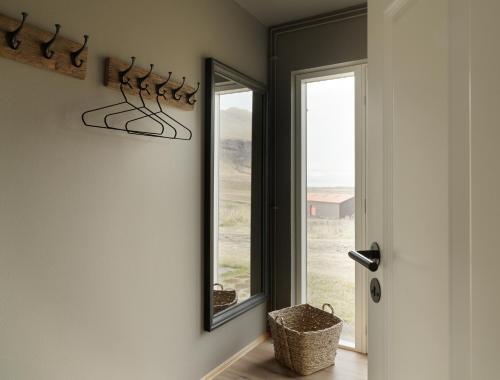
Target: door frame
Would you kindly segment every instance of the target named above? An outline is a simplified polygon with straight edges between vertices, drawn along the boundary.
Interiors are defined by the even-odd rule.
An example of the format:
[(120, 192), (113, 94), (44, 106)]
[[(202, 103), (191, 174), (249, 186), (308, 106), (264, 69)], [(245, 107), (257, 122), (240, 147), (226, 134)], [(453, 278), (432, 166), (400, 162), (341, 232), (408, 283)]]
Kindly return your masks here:
[[(305, 284), (307, 272), (306, 259), (306, 208), (307, 202), (302, 202), (306, 193), (306, 127), (306, 116), (303, 110), (305, 103), (305, 86), (307, 82), (330, 78), (341, 77), (345, 74), (354, 72), (355, 78), (355, 135), (355, 147), (356, 151), (355, 162), (356, 179), (355, 192), (355, 209), (356, 249), (363, 249), (366, 245), (366, 134), (366, 80), (367, 60), (359, 60), (304, 70), (299, 70), (291, 72), (292, 90), (292, 133), (291, 144), (292, 158), (291, 181), (292, 185), (291, 194), (292, 224), (291, 222), (292, 251), (291, 299), (294, 304), (306, 303), (307, 298)], [(368, 295), (366, 290), (368, 279), (366, 271), (356, 264), (355, 271), (356, 282), (355, 291), (355, 347), (340, 344), (343, 348), (365, 353), (367, 352)]]

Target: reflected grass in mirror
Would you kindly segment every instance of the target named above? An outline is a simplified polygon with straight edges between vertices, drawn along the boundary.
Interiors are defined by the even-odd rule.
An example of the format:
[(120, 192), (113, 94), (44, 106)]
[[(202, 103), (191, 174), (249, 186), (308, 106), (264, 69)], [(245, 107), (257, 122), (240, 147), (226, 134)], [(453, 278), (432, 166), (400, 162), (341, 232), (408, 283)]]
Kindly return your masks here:
[(226, 289), (235, 290), (237, 297), (237, 302), (241, 302), (249, 298), (251, 294), (250, 280), (251, 276), (251, 220), (252, 142), (252, 108), (253, 92), (249, 89), (228, 78), (218, 75), (215, 87), (215, 104), (216, 110), (215, 127), (218, 131), (217, 136), (218, 140), (214, 146), (217, 150), (218, 162), (218, 251), (213, 253), (217, 256), (215, 260), (216, 264), (214, 276), (214, 282), (222, 284)]

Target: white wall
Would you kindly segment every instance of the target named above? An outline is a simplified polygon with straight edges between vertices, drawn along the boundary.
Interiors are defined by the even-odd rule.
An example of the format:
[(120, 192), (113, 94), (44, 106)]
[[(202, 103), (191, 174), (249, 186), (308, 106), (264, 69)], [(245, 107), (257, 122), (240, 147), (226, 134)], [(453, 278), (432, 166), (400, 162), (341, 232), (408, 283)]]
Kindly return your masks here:
[(202, 270), (203, 98), (197, 103), (195, 112), (175, 111), (176, 115), (193, 129), (192, 142), (169, 141), (83, 127), (79, 115), (85, 110), (119, 101), (119, 93), (102, 87), (103, 58), (108, 55), (124, 59), (135, 54), (141, 67), (155, 62), (157, 72), (185, 75), (193, 82), (203, 79), (203, 57), (213, 56), (261, 81), (266, 81), (266, 29), (231, 1), (181, 0), (106, 1), (47, 0), (43, 1), (3, 0), (0, 12), (15, 17), (23, 10), (30, 13), (28, 21), (49, 30), (56, 21), (62, 24), (61, 35), (80, 40), (83, 33), (91, 34), (88, 80), (81, 81), (0, 58), (1, 84), (0, 101), (0, 380), (109, 380), (198, 379), (263, 332), (265, 307), (261, 306), (209, 334), (202, 331)]

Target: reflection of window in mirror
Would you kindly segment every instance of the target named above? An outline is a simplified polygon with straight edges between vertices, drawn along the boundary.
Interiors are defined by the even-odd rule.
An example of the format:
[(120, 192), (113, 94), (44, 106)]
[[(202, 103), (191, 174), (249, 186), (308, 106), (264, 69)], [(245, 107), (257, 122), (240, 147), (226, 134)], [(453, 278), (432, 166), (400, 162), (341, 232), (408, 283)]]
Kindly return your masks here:
[[(216, 186), (216, 224), (215, 249), (213, 273), (214, 283), (222, 285), (223, 289), (216, 287), (214, 301), (224, 302), (227, 307), (246, 300), (252, 295), (251, 286), (252, 186), (252, 123), (253, 91), (233, 81), (217, 76), (215, 88), (215, 110), (214, 114), (215, 150), (216, 155), (215, 159), (218, 182)], [(225, 305), (213, 305), (222, 311)]]

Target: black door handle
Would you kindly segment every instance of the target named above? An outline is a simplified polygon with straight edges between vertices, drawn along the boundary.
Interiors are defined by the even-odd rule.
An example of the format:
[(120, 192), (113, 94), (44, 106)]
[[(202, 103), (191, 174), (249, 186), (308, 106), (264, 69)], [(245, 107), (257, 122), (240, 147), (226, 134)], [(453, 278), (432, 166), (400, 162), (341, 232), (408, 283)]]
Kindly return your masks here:
[(375, 242), (371, 244), (370, 250), (358, 251), (350, 251), (348, 254), (350, 258), (359, 263), (373, 272), (377, 271), (380, 263), (380, 249), (378, 244)]

